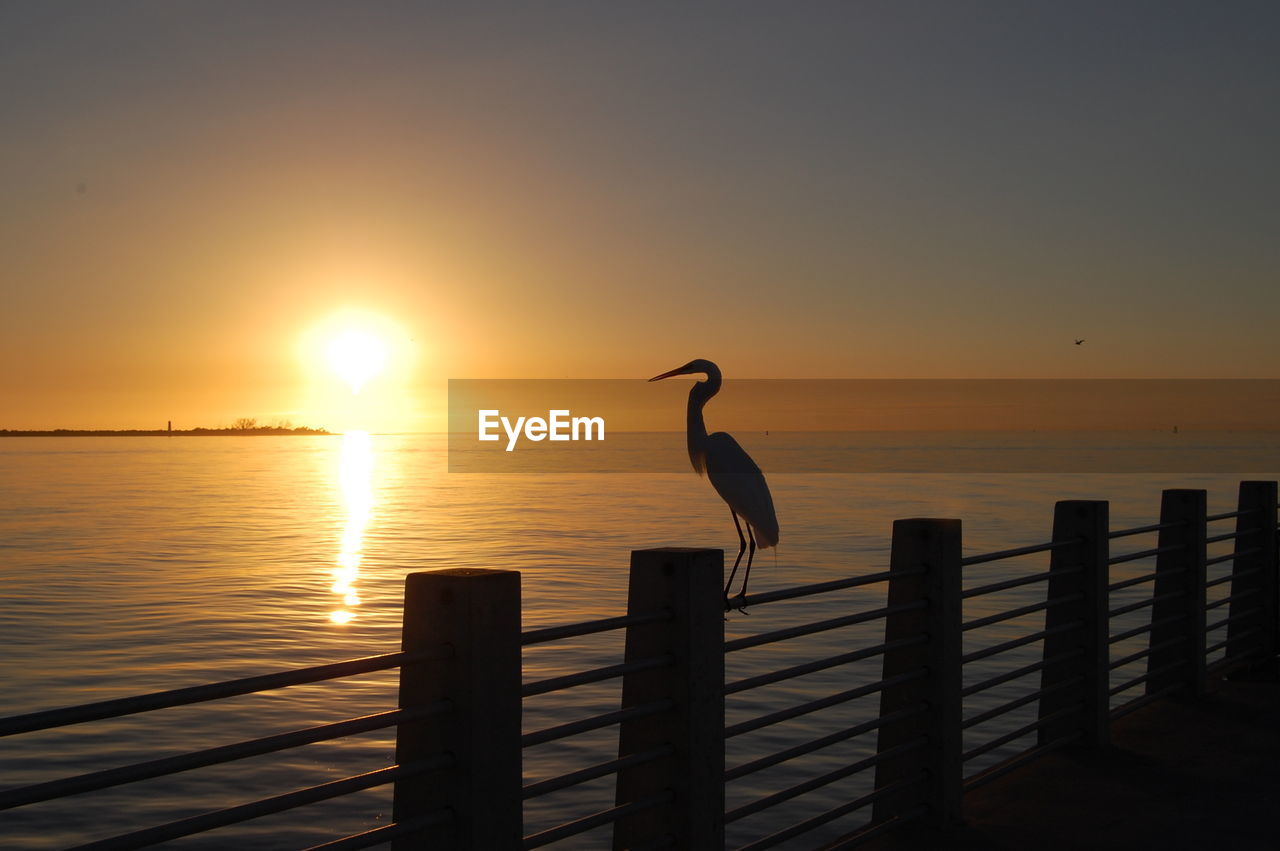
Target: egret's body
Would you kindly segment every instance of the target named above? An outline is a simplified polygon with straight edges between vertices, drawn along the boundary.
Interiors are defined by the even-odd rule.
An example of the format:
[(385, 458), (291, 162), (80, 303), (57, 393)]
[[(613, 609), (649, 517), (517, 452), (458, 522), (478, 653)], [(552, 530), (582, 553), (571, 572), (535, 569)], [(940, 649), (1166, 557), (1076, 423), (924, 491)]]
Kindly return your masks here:
[[(712, 362), (698, 358), (681, 367), (650, 379), (654, 381), (678, 375), (705, 373), (707, 379), (694, 384), (689, 394), (687, 416), (687, 444), (692, 467), (701, 475), (705, 473), (712, 485), (731, 510), (740, 541), (740, 549), (725, 589), (726, 599), (745, 551), (747, 555), (747, 564), (740, 596), (745, 596), (752, 560), (757, 547), (763, 549), (775, 546), (778, 542), (779, 528), (769, 488), (761, 470), (731, 435), (724, 432), (707, 433), (703, 417), (703, 406), (721, 389), (721, 370)], [(739, 518), (747, 524), (747, 537), (743, 536)]]

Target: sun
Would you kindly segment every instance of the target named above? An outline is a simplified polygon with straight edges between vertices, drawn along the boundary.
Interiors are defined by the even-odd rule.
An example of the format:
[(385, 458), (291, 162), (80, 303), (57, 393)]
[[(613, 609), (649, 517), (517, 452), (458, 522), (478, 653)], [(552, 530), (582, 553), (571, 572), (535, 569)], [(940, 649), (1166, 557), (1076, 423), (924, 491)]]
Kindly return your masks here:
[(363, 386), (382, 372), (386, 364), (388, 347), (381, 338), (370, 332), (359, 329), (347, 329), (339, 333), (329, 341), (326, 350), (328, 363), (333, 372), (350, 386), (353, 393), (358, 395)]
[(302, 379), (296, 403), (289, 409), (294, 416), (336, 432), (389, 432), (414, 431), (422, 415), (418, 412), (419, 389), (414, 381), (426, 350), (424, 329), (405, 325), (400, 317), (393, 319), (389, 311), (354, 307), (337, 307), (303, 325), (295, 342), (296, 361)]

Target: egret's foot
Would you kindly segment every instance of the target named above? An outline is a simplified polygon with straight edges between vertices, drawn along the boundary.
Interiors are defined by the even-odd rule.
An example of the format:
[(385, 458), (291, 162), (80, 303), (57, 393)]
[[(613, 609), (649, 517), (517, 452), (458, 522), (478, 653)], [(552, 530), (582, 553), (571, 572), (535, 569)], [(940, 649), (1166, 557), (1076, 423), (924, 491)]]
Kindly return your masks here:
[(732, 609), (744, 614), (748, 614), (746, 607), (746, 597), (745, 590), (732, 598), (726, 600), (726, 611)]

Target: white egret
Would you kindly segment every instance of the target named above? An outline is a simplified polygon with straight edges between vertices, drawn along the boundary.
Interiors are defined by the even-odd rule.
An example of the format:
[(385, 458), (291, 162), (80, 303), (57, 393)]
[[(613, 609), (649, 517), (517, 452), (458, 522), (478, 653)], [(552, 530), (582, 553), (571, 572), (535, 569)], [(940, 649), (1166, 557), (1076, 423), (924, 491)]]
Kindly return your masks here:
[[(730, 434), (723, 432), (707, 433), (703, 417), (703, 406), (721, 389), (721, 372), (715, 363), (704, 359), (695, 359), (684, 365), (650, 379), (655, 381), (678, 375), (705, 374), (706, 380), (695, 383), (689, 393), (687, 413), (687, 446), (693, 468), (700, 476), (705, 472), (713, 487), (730, 508), (740, 542), (740, 548), (725, 588), (726, 602), (744, 552), (747, 551), (747, 564), (739, 597), (745, 597), (754, 550), (775, 546), (779, 538), (779, 527), (768, 485), (759, 467)], [(744, 538), (739, 518), (746, 522), (748, 539)]]

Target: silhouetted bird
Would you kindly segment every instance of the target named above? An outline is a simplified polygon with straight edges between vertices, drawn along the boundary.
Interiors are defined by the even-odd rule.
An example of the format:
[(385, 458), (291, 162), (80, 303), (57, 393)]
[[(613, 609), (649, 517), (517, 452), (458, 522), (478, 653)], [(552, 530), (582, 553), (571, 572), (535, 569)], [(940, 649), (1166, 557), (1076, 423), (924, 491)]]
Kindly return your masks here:
[[(716, 491), (729, 506), (740, 541), (740, 549), (724, 590), (727, 606), (732, 583), (744, 552), (748, 552), (746, 569), (739, 597), (745, 597), (751, 564), (757, 545), (762, 549), (775, 546), (779, 538), (779, 527), (769, 489), (761, 470), (734, 438), (725, 432), (707, 433), (702, 412), (703, 406), (720, 390), (722, 382), (720, 369), (714, 363), (704, 359), (695, 359), (680, 367), (649, 379), (655, 381), (679, 375), (704, 373), (708, 379), (694, 384), (689, 393), (687, 415), (687, 444), (691, 462), (698, 475), (706, 474)], [(743, 535), (739, 517), (746, 522), (749, 541)]]
[(1078, 339), (1074, 340), (1075, 345), (1081, 345), (1085, 340), (1082, 338)]

